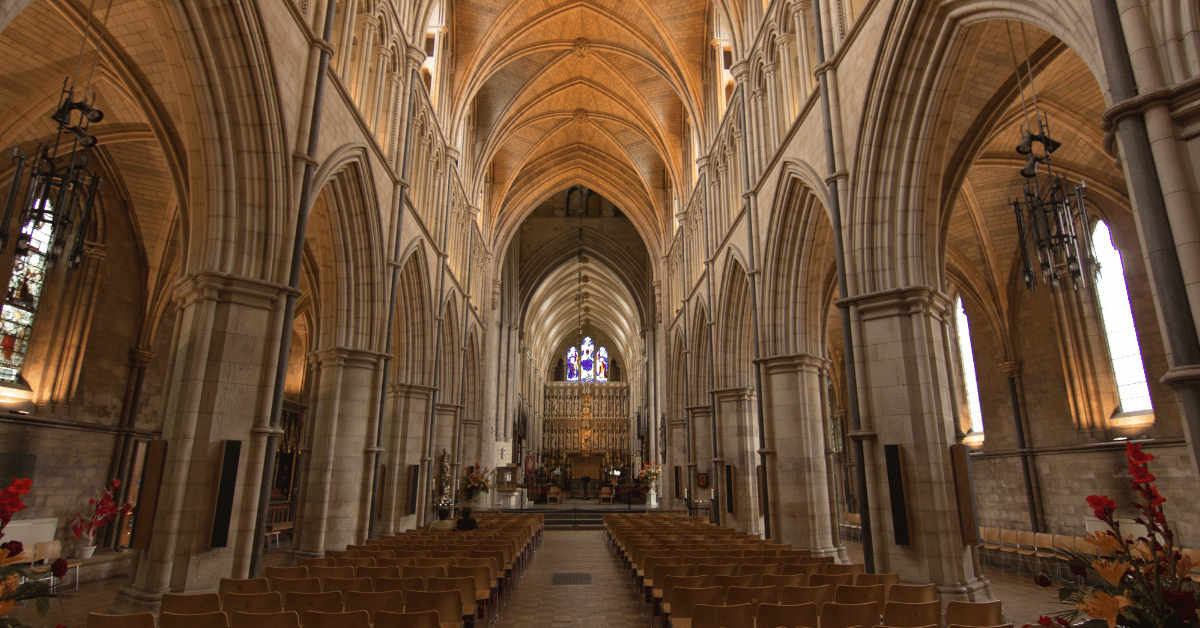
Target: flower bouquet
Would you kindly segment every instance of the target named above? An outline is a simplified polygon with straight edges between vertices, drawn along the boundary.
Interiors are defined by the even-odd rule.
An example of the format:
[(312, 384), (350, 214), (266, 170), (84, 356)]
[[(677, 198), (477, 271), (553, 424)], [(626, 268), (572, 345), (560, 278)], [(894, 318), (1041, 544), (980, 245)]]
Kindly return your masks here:
[(643, 463), (637, 477), (638, 482), (643, 485), (652, 486), (656, 485), (661, 475), (661, 465), (657, 462), (652, 462), (648, 463)]
[(493, 472), (481, 467), (477, 462), (474, 466), (467, 466), (464, 481), (464, 489), (465, 499), (470, 500), (478, 493), (485, 493), (490, 491), (490, 485), (487, 478)]
[[(1046, 626), (1071, 625), (1081, 614), (1091, 618), (1081, 624), (1087, 628), (1144, 627), (1200, 627), (1197, 611), (1200, 606), (1200, 595), (1189, 573), (1196, 566), (1192, 559), (1174, 548), (1173, 537), (1162, 508), (1166, 500), (1159, 493), (1146, 464), (1155, 457), (1140, 450), (1140, 445), (1128, 443), (1126, 453), (1133, 489), (1142, 499), (1131, 503), (1141, 514), (1133, 520), (1145, 528), (1145, 535), (1135, 538), (1122, 532), (1120, 524), (1114, 517), (1117, 503), (1106, 496), (1092, 495), (1087, 500), (1097, 518), (1106, 524), (1109, 530), (1088, 534), (1088, 541), (1099, 549), (1096, 554), (1060, 549), (1055, 551), (1075, 575), (1095, 583), (1092, 588), (1067, 584), (1060, 588), (1059, 600), (1075, 604), (1075, 609), (1040, 618), (1038, 624)], [(1036, 582), (1044, 587), (1052, 583), (1045, 574), (1038, 574)]]
[[(23, 544), (19, 541), (12, 540), (0, 544), (0, 628), (21, 628), (24, 624), (6, 616), (16, 605), (28, 601), (34, 601), (39, 615), (43, 616), (50, 610), (49, 599), (55, 597), (50, 583), (44, 580), (45, 573), (17, 566), (30, 561), (24, 554)], [(10, 523), (13, 514), (27, 508), (20, 498), (31, 490), (32, 482), (28, 479), (14, 479), (11, 484), (0, 492), (0, 539), (3, 539), (3, 530)], [(65, 560), (59, 558), (49, 567), (53, 578), (62, 578), (67, 572), (68, 566)]]
[(127, 503), (119, 507), (115, 504), (113, 496), (121, 482), (114, 478), (100, 496), (89, 499), (87, 506), (72, 519), (69, 524), (76, 539), (84, 539), (84, 544), (80, 551), (82, 558), (89, 558), (95, 550), (95, 542), (94, 538), (97, 531), (120, 515), (129, 514), (133, 509), (132, 503)]

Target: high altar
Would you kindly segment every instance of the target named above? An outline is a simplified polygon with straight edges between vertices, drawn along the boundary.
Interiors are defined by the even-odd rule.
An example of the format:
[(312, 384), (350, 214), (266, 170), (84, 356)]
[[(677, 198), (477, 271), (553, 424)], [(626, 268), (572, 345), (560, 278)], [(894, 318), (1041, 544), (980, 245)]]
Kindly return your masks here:
[(549, 469), (561, 469), (565, 480), (589, 477), (598, 482), (606, 469), (628, 468), (633, 447), (628, 382), (550, 382), (545, 386), (545, 411), (542, 429), (542, 464)]

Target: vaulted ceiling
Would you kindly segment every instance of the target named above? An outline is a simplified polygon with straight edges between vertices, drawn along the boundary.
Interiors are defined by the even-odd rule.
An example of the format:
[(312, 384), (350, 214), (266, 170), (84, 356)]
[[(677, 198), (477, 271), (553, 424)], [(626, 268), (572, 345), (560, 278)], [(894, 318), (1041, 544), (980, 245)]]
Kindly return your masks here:
[(572, 185), (587, 185), (623, 207), (651, 250), (664, 250), (673, 230), (671, 197), (686, 184), (682, 152), (688, 124), (704, 124), (701, 71), (710, 40), (706, 26), (708, 3), (685, 0), (587, 0), (560, 2), (548, 0), (467, 0), (454, 3), (451, 20), (455, 75), (451, 104), (456, 125), (475, 121), (474, 188), (489, 190), (488, 217), (500, 248), (529, 211), (548, 196)]

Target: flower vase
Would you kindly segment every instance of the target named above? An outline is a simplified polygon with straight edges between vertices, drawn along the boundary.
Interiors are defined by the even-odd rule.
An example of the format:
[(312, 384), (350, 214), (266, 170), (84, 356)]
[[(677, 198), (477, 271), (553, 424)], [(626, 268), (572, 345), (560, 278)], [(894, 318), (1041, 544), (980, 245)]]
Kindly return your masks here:
[(86, 560), (91, 558), (96, 550), (96, 545), (91, 543), (77, 547), (76, 558)]
[(657, 487), (656, 483), (650, 485), (648, 497), (647, 502), (649, 508), (658, 508), (657, 491)]

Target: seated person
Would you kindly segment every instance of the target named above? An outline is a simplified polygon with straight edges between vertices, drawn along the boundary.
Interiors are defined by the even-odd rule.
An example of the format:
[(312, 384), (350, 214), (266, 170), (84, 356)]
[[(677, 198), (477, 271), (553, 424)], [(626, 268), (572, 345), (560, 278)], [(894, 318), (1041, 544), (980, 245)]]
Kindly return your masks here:
[(472, 509), (469, 507), (464, 507), (461, 512), (461, 518), (456, 521), (456, 529), (461, 531), (478, 530), (478, 524), (476, 520), (472, 518)]
[(446, 508), (441, 508), (437, 514), (438, 518), (439, 519), (430, 524), (430, 531), (453, 531), (455, 527), (454, 521), (449, 520), (450, 510)]

